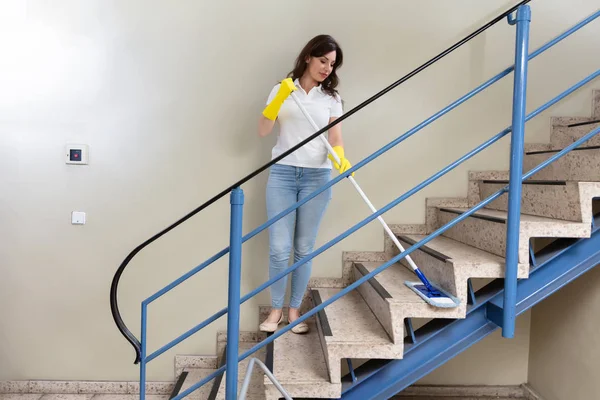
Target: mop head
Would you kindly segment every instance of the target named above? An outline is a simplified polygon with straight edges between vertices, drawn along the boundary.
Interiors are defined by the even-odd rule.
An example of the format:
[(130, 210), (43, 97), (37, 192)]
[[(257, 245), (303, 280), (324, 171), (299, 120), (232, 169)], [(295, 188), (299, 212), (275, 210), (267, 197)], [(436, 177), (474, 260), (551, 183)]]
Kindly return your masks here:
[(460, 300), (457, 298), (439, 288), (432, 286), (434, 290), (432, 291), (428, 289), (422, 282), (414, 282), (406, 281), (405, 284), (425, 301), (431, 305), (436, 307), (443, 308), (454, 308), (460, 306)]

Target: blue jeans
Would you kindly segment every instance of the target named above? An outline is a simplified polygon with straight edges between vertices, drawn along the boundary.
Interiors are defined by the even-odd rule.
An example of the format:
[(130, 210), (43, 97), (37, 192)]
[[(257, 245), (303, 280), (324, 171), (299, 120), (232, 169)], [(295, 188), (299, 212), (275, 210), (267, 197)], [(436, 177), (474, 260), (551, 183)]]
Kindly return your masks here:
[[(325, 211), (331, 199), (331, 188), (328, 189), (279, 220), (269, 227), (270, 253), (269, 275), (271, 279), (288, 268), (292, 244), (294, 249), (294, 264), (313, 251), (319, 226)], [(272, 218), (307, 196), (330, 180), (331, 170), (319, 168), (305, 168), (276, 164), (271, 167), (266, 190), (266, 202), (268, 219)], [(310, 260), (292, 272), (290, 307), (299, 309), (310, 277), (312, 264)], [(287, 281), (287, 276), (271, 285), (272, 308), (280, 310), (283, 306)]]

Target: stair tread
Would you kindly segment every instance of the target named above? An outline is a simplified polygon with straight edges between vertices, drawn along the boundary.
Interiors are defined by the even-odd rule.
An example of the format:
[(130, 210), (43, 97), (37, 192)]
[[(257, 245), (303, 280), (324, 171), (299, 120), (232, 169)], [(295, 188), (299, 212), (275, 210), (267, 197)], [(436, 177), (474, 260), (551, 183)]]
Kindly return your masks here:
[[(504, 258), (447, 237), (439, 236), (426, 243), (426, 247), (452, 260), (455, 264), (470, 265), (494, 264), (503, 266), (505, 262)], [(405, 235), (399, 235), (399, 237), (405, 237), (417, 242), (427, 237), (427, 235), (420, 235), (409, 234)]]
[[(394, 264), (375, 276), (375, 278), (392, 297), (387, 299), (390, 303), (416, 303), (421, 304), (424, 302), (415, 292), (405, 285), (405, 281), (419, 281), (416, 275), (400, 264)], [(376, 262), (362, 262), (361, 264), (370, 272), (371, 272), (383, 264)]]
[[(198, 368), (187, 368), (183, 370), (188, 373), (186, 378), (183, 383), (179, 393), (183, 392), (209, 375), (216, 371), (216, 369)], [(214, 379), (204, 385), (199, 389), (191, 393), (188, 397), (196, 399), (206, 399), (210, 393), (214, 382)]]
[[(510, 178), (509, 171), (489, 170), (487, 171), (473, 171), (469, 172), (469, 181), (506, 181)], [(546, 179), (537, 177), (540, 175), (534, 174), (529, 180), (538, 182), (542, 181), (555, 182), (561, 181), (566, 182), (582, 182), (586, 181), (591, 182), (595, 182), (595, 180), (585, 179), (559, 178)]]
[[(564, 185), (570, 181), (564, 180), (542, 180), (530, 179), (523, 182), (524, 187), (528, 186), (533, 184), (542, 186), (546, 185), (550, 186), (559, 185)], [(497, 180), (483, 180), (483, 184), (504, 185), (508, 185), (510, 181), (506, 180), (495, 179)]]
[[(373, 345), (377, 345), (381, 344), (386, 345), (391, 343), (387, 334), (358, 291), (351, 291), (325, 308), (325, 312), (331, 331), (332, 336), (325, 336), (327, 343), (356, 343)], [(320, 294), (322, 301), (325, 301), (340, 291), (340, 289), (316, 289)]]
[[(548, 158), (552, 156), (561, 151), (569, 145), (565, 145), (557, 148), (552, 148), (547, 150), (543, 150), (530, 152), (525, 154), (527, 156), (544, 156)], [(571, 155), (578, 154), (573, 152), (586, 151), (592, 151), (600, 149), (600, 147), (596, 145), (592, 146), (581, 145), (573, 149), (562, 157), (567, 157)], [(594, 129), (593, 127), (590, 131)]]
[[(521, 214), (521, 223), (551, 223), (555, 224), (558, 223), (568, 225), (574, 225), (581, 224), (578, 222), (564, 220), (560, 220), (552, 218), (536, 216), (525, 214)], [(495, 210), (489, 209), (484, 209), (477, 210), (473, 215), (493, 218), (505, 221), (508, 219), (508, 213), (504, 211)], [(441, 207), (440, 210), (449, 210), (458, 212), (463, 213), (470, 210), (469, 208), (455, 207)]]
[[(313, 322), (308, 323), (310, 328), (309, 333), (300, 335), (289, 332), (276, 339), (274, 345), (273, 373), (281, 384), (285, 387), (286, 383), (298, 385), (301, 384), (313, 384), (326, 383), (330, 385), (328, 371), (324, 354), (321, 345), (317, 327)], [(264, 384), (271, 385), (267, 378)]]

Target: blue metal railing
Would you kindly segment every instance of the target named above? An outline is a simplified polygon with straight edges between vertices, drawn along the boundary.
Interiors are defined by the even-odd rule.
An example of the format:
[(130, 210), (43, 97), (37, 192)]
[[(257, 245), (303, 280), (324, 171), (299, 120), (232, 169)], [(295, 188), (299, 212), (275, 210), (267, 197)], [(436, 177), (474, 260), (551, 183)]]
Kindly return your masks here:
[[(235, 188), (231, 194), (231, 217), (230, 240), (229, 278), (228, 283), (228, 304), (238, 304), (238, 306), (232, 308), (228, 314), (227, 329), (227, 344), (226, 365), (237, 365), (237, 361), (239, 341), (239, 324), (241, 273), (242, 231), (242, 222), (244, 198), (243, 191), (239, 188)], [(226, 393), (232, 393), (237, 397), (237, 367), (236, 374), (227, 374), (226, 379)]]
[[(339, 298), (375, 276), (405, 256), (410, 254), (466, 218), (495, 200), (508, 190), (508, 185), (473, 208), (414, 245), (384, 264), (347, 287), (320, 305), (312, 309), (295, 321), (275, 333), (238, 357), (238, 361), (241, 361), (268, 344), (298, 324), (304, 321)], [(332, 240), (333, 244), (328, 243), (321, 248), (306, 256), (306, 260), (302, 260), (292, 266), (257, 289), (241, 299), (242, 303), (252, 297), (258, 289), (263, 289), (297, 268), (323, 251), (323, 247), (329, 247), (361, 228), (414, 194), (488, 147), (501, 139), (511, 132), (511, 128), (507, 128), (421, 183), (354, 226), (344, 233)], [(525, 121), (528, 121), (588, 83), (600, 76), (600, 69), (528, 115)], [(592, 137), (600, 131), (599, 127), (592, 132), (547, 160), (523, 176), (523, 181)], [(178, 400), (188, 395), (223, 372), (227, 366), (225, 365), (173, 399)]]
[[(231, 193), (231, 222), (230, 247), (223, 250), (142, 302), (142, 314), (140, 376), (141, 389), (145, 387), (146, 364), (228, 312), (227, 363), (216, 371), (177, 396), (177, 400), (186, 396), (226, 370), (227, 371), (226, 388), (227, 400), (234, 399), (237, 393), (237, 363), (274, 340), (352, 290), (487, 205), (505, 193), (509, 191), (509, 222), (507, 227), (506, 282), (503, 329), (503, 336), (510, 337), (514, 334), (514, 293), (510, 287), (516, 286), (517, 277), (520, 189), (522, 170), (524, 123), (536, 116), (600, 75), (600, 69), (525, 117), (525, 102), (527, 62), (572, 34), (600, 16), (600, 10), (528, 56), (527, 49), (530, 11), (528, 6), (520, 6), (516, 18), (509, 18), (510, 22), (517, 25), (516, 56), (515, 67), (508, 68), (366, 158), (310, 195), (243, 237), (242, 226), (243, 191), (236, 187)], [(274, 223), (281, 218), (370, 162), (507, 75), (515, 69), (515, 84), (513, 100), (513, 124), (457, 160), (324, 245), (240, 299), (241, 245)], [(509, 185), (384, 264), (347, 287), (238, 357), (239, 308), (241, 304), (364, 226), (423, 188), (510, 133), (513, 131), (511, 143), (511, 171)], [(229, 289), (228, 306), (151, 354), (147, 356), (147, 307), (154, 301), (223, 256), (230, 252)], [(527, 173), (522, 179), (529, 177), (583, 142), (579, 140)], [(139, 396), (144, 400), (144, 389)]]
[(125, 269), (136, 255), (149, 245), (228, 194), (236, 188), (240, 187), (273, 165), (313, 140), (333, 127), (418, 74), (464, 45), (515, 11), (520, 6), (528, 3), (532, 0), (523, 0), (506, 11), (479, 28), (407, 74), (398, 80), (345, 113), (304, 140), (262, 166), (221, 192), (139, 245), (127, 255), (116, 271), (111, 284), (110, 295), (111, 312), (118, 329), (134, 348), (136, 355), (135, 363), (140, 362), (141, 350), (140, 342), (126, 325), (120, 313), (118, 301), (118, 288), (120, 280)]
[(505, 338), (514, 338), (515, 322), (516, 296), (518, 269), (518, 254), (520, 230), (520, 214), (522, 185), (521, 180), (524, 151), (524, 132), (526, 108), (526, 97), (529, 37), (529, 27), (531, 19), (531, 12), (529, 6), (519, 8), (515, 19), (509, 18), (509, 24), (517, 26), (517, 34), (515, 54), (514, 90), (513, 99), (513, 110), (511, 144), (511, 153), (508, 201), (508, 216), (506, 234), (506, 253), (505, 262), (504, 321), (502, 333)]

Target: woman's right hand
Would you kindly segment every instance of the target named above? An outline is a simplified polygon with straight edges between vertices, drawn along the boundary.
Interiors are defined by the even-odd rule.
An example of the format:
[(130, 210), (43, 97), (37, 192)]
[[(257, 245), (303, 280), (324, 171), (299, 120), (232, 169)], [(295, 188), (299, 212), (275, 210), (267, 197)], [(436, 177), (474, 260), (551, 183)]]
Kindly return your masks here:
[(270, 120), (275, 120), (284, 102), (291, 93), (297, 89), (294, 84), (291, 78), (287, 78), (280, 82), (279, 90), (273, 99), (266, 107), (263, 112), (263, 116)]
[(281, 83), (277, 93), (270, 103), (266, 107), (263, 112), (259, 122), (259, 135), (262, 137), (266, 136), (271, 133), (273, 127), (282, 105), (287, 98), (293, 91), (297, 90), (291, 78), (286, 78)]

